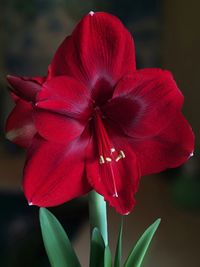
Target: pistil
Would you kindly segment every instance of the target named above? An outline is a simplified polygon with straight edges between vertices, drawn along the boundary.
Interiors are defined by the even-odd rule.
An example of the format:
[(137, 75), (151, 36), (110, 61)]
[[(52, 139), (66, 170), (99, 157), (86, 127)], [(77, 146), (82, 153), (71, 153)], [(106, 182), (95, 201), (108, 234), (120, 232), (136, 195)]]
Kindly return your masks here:
[(119, 196), (117, 188), (116, 177), (116, 173), (115, 175), (116, 169), (116, 165), (120, 160), (125, 158), (125, 152), (121, 150), (117, 151), (113, 145), (105, 128), (101, 115), (99, 111), (96, 111), (95, 116), (95, 131), (97, 139), (98, 150), (99, 154), (99, 164), (111, 175), (113, 191), (113, 197), (117, 197)]

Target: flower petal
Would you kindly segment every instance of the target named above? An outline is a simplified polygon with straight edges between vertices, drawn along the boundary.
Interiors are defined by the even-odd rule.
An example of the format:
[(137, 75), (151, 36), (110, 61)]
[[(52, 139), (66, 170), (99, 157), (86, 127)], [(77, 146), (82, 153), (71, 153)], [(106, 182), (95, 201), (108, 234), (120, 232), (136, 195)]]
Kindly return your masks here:
[(124, 75), (133, 72), (135, 69), (135, 64), (134, 43), (131, 35), (117, 18), (104, 12), (97, 12), (92, 15), (91, 12), (83, 18), (77, 26), (70, 37), (67, 37), (58, 49), (49, 68), (51, 75), (56, 76), (66, 74), (74, 77), (84, 83), (91, 90), (98, 90), (101, 88), (96, 89), (96, 83), (103, 80), (108, 82), (110, 89)]
[(106, 201), (112, 206), (121, 214), (128, 214), (133, 208), (135, 204), (134, 194), (137, 192), (140, 175), (140, 172), (136, 157), (133, 151), (130, 146), (125, 142), (121, 143), (121, 139), (112, 140), (116, 151), (124, 150), (125, 158), (117, 161), (107, 162), (100, 164), (97, 146), (95, 139), (91, 139), (89, 146), (88, 144), (86, 163), (87, 176), (89, 181), (91, 185), (99, 194), (103, 195)]
[(23, 100), (19, 99), (16, 98), (16, 105), (10, 114), (7, 120), (5, 130), (6, 134), (6, 138), (7, 138), (14, 143), (18, 145), (23, 147), (27, 147), (31, 144), (33, 137), (36, 133), (36, 130), (33, 122), (32, 115), (33, 111), (32, 104)]
[(46, 77), (20, 77), (8, 75), (7, 78), (8, 81), (12, 87), (11, 90), (17, 95), (21, 98), (28, 101), (34, 101), (36, 94), (40, 91), (42, 83), (45, 81)]
[(158, 135), (154, 137), (143, 140), (140, 139), (136, 140), (132, 139), (131, 144), (135, 152), (140, 163), (142, 175), (161, 172), (162, 171), (169, 168), (174, 168), (179, 166), (188, 160), (193, 153), (194, 149), (194, 135), (191, 128), (187, 122), (182, 115), (183, 114), (178, 114), (167, 127)]
[(181, 109), (183, 102), (183, 97), (171, 75), (168, 71), (164, 71), (157, 69), (144, 69), (136, 72), (131, 76), (126, 77), (119, 82), (115, 89), (112, 100), (106, 105), (102, 109), (105, 116), (118, 124), (128, 136), (139, 138), (143, 138), (156, 135), (170, 123), (172, 119)]
[(34, 108), (33, 118), (35, 125), (36, 128), (38, 132), (44, 139), (58, 143), (62, 143), (66, 144), (70, 142), (80, 136), (84, 130), (86, 125), (72, 118), (53, 112), (46, 111), (42, 109), (38, 108)]
[(54, 112), (84, 121), (88, 120), (89, 116), (91, 115), (92, 105), (93, 103), (85, 86), (74, 79), (66, 76), (60, 76), (51, 79), (44, 83), (41, 91), (37, 95), (37, 101), (36, 106), (48, 111), (48, 110)]
[(85, 167), (84, 158), (84, 154), (85, 148), (88, 143), (88, 139), (85, 135), (71, 142), (69, 146), (65, 146), (62, 144), (57, 144), (53, 142), (46, 141), (37, 135), (34, 139), (31, 147), (28, 152), (28, 157), (24, 171), (24, 180), (23, 185), (25, 194), (29, 204), (45, 207), (58, 205), (77, 197), (87, 193), (91, 188), (88, 183), (84, 171)]

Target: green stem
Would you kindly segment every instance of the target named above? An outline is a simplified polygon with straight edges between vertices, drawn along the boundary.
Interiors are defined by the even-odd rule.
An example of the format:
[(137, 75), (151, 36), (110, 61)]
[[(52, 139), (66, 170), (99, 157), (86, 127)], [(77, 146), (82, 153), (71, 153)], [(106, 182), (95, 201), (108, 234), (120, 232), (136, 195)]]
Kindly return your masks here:
[(105, 202), (103, 197), (94, 191), (91, 191), (89, 194), (89, 213), (91, 230), (93, 230), (95, 226), (96, 227), (97, 227), (101, 233), (104, 240), (106, 246), (108, 243), (107, 222), (107, 217), (106, 202)]

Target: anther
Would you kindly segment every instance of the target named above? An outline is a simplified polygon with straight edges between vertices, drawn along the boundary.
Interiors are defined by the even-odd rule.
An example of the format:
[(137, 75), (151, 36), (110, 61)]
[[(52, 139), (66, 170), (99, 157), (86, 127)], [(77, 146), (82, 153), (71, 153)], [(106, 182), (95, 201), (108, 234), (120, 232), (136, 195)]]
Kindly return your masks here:
[(116, 151), (115, 148), (111, 148), (110, 150), (111, 154)]
[(121, 158), (125, 158), (125, 153), (121, 150), (120, 151), (120, 155), (123, 157)]
[(99, 159), (99, 163), (102, 164), (106, 163), (105, 162), (105, 160), (103, 156), (101, 155)]
[(115, 160), (117, 163), (120, 159), (125, 158), (125, 154), (121, 149), (119, 153), (119, 154)]
[(105, 158), (107, 162), (111, 162), (113, 160), (109, 157), (107, 157)]

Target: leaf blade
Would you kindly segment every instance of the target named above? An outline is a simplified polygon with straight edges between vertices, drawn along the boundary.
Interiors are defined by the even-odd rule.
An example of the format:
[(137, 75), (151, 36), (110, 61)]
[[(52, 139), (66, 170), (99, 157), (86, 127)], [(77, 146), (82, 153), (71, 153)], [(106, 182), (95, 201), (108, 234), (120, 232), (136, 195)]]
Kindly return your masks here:
[(122, 242), (123, 226), (123, 218), (122, 216), (121, 223), (119, 233), (118, 238), (116, 250), (115, 254), (114, 267), (119, 267), (121, 266), (122, 250)]
[(105, 247), (104, 256), (104, 267), (112, 267), (112, 261), (111, 252), (109, 246), (107, 246)]
[(81, 267), (81, 266), (72, 247), (67, 235), (63, 228), (57, 219), (51, 212), (44, 208), (40, 208), (39, 216), (40, 218), (40, 223), (43, 240), (48, 257), (52, 267)]
[(105, 244), (102, 236), (98, 228), (94, 228), (92, 232), (91, 244), (90, 259), (90, 267), (102, 267), (104, 263), (104, 256)]
[(146, 229), (146, 230), (137, 242), (135, 246), (131, 251), (124, 265), (124, 267), (140, 267), (141, 265), (148, 248), (153, 237), (160, 223), (161, 219), (157, 219), (151, 226)]

